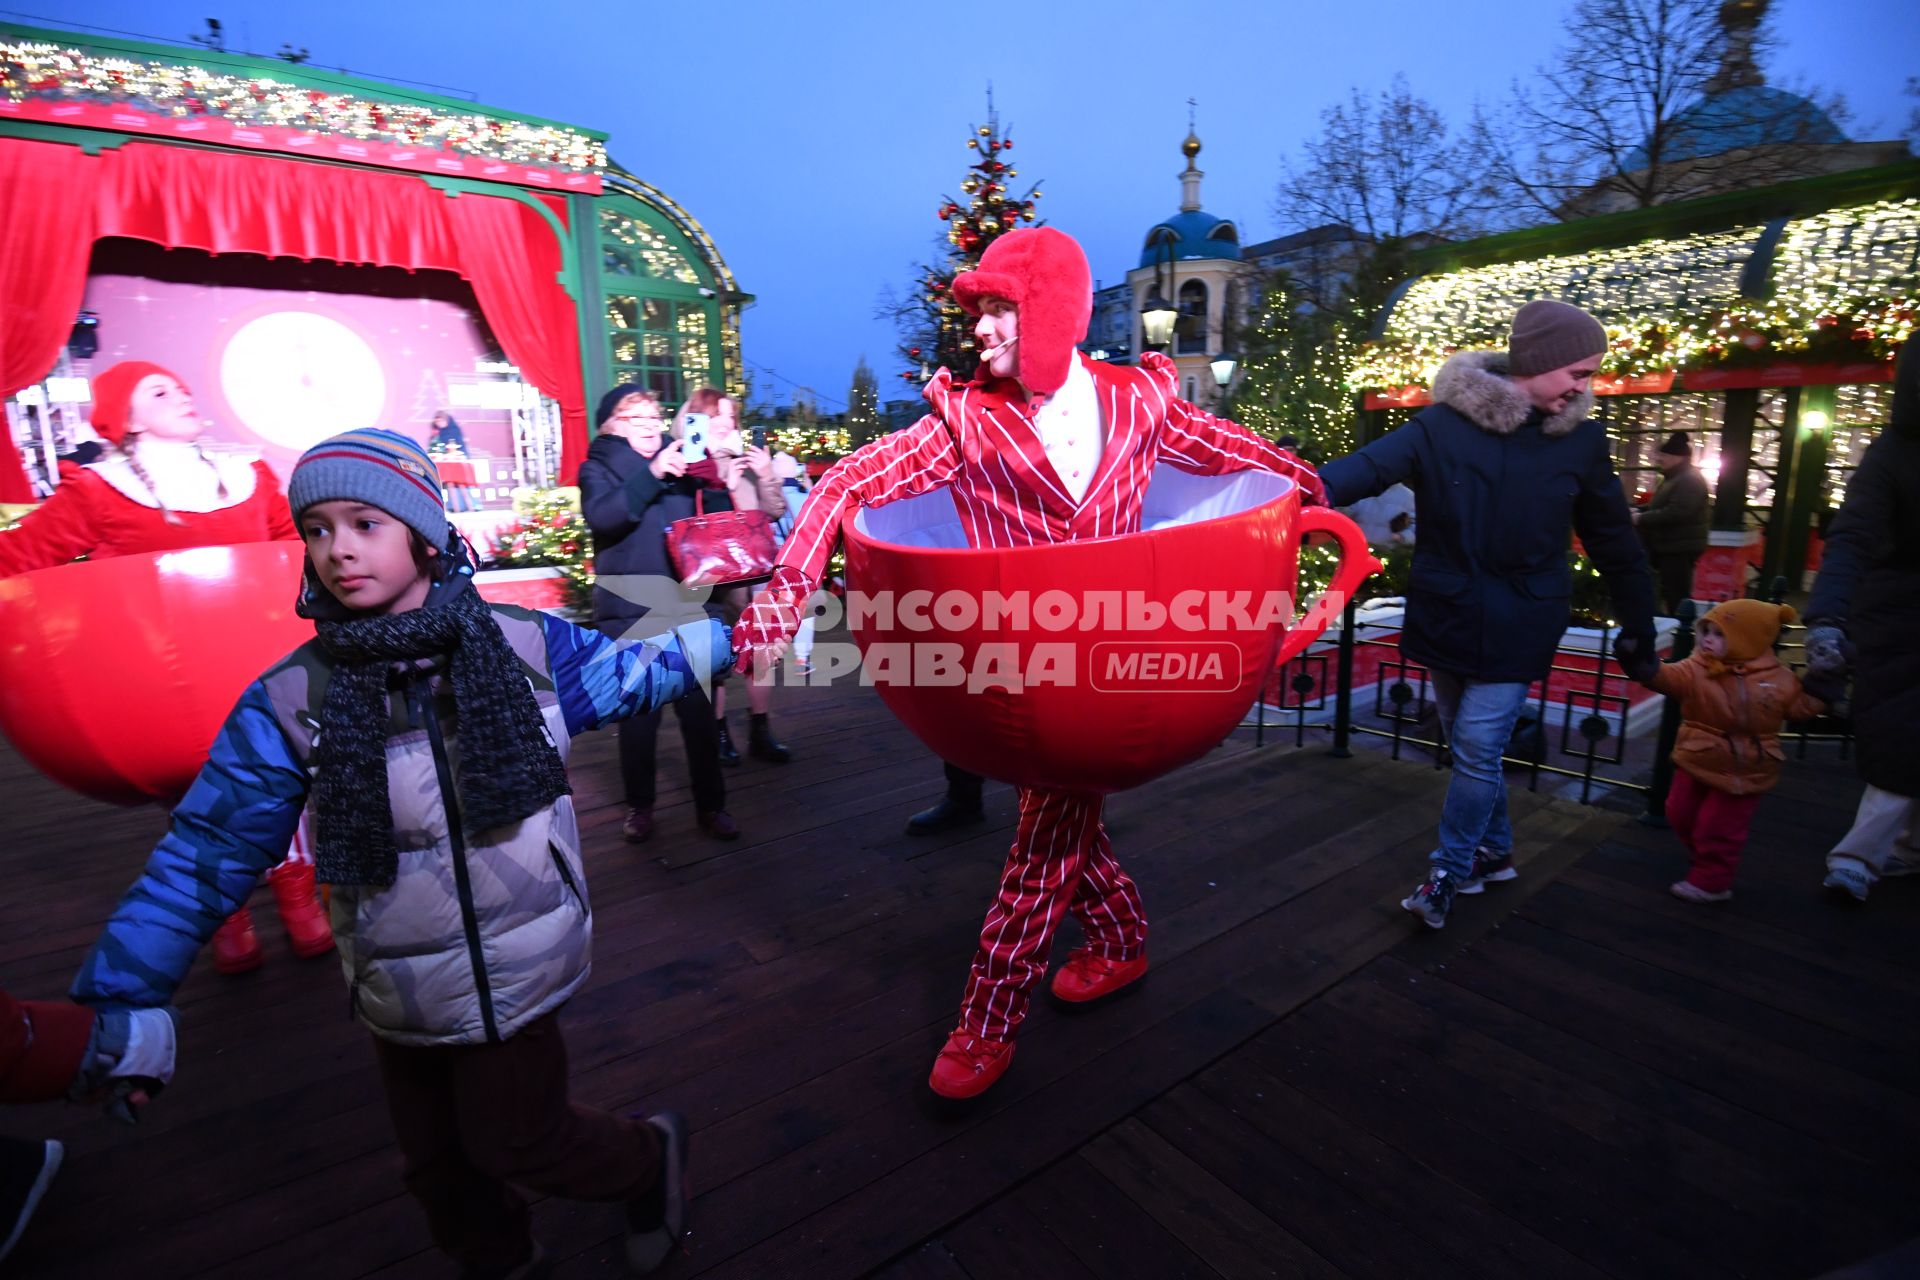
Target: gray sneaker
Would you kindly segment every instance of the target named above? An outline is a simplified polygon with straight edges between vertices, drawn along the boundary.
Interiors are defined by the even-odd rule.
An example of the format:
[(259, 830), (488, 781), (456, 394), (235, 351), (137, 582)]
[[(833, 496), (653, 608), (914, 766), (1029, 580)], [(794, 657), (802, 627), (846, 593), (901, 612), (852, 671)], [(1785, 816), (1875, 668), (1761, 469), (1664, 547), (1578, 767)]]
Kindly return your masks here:
[(665, 1263), (687, 1234), (690, 1214), (690, 1198), (686, 1177), (690, 1141), (685, 1116), (675, 1111), (664, 1111), (646, 1119), (660, 1134), (664, 1165), (656, 1195), (648, 1195), (648, 1203), (630, 1202), (627, 1209), (625, 1253), (629, 1269), (636, 1275), (650, 1275)]
[(1512, 864), (1511, 850), (1497, 855), (1486, 848), (1476, 848), (1471, 870), (1468, 876), (1459, 883), (1457, 893), (1464, 895), (1480, 894), (1487, 883), (1501, 883), (1517, 879), (1518, 873)]
[(1858, 902), (1866, 902), (1872, 882), (1864, 871), (1856, 868), (1843, 866), (1830, 869), (1823, 881), (1823, 887), (1837, 893), (1845, 893)]

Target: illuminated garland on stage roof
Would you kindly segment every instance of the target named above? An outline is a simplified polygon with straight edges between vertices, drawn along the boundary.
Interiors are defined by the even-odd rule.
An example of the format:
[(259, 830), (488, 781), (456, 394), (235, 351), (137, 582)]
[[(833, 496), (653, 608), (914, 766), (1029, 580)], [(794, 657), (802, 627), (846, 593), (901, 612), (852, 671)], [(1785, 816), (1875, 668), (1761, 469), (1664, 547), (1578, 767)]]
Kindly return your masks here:
[(1384, 339), (1364, 346), (1349, 383), (1356, 389), (1425, 386), (1449, 356), (1461, 350), (1503, 347), (1511, 316), (1526, 300), (1557, 297), (1591, 310), (1606, 323), (1611, 341), (1601, 372), (1631, 377), (1687, 368), (1793, 360), (1817, 362), (1884, 361), (1913, 333), (1920, 294), (1915, 245), (1920, 243), (1920, 199), (1828, 211), (1790, 224), (1776, 253), (1770, 298), (1759, 301), (1738, 298), (1738, 277), (1761, 231), (1756, 227), (1456, 271), (1415, 281), (1393, 310)]
[(440, 148), (487, 158), (599, 174), (608, 166), (604, 144), (567, 126), (530, 123), (480, 114), (449, 114), (419, 104), (369, 100), (352, 94), (300, 87), (265, 76), (238, 75), (153, 60), (101, 56), (51, 44), (0, 39), (0, 92), (13, 102), (42, 99), (120, 106), (171, 117), (215, 117), (239, 125), (282, 128), (351, 138)]

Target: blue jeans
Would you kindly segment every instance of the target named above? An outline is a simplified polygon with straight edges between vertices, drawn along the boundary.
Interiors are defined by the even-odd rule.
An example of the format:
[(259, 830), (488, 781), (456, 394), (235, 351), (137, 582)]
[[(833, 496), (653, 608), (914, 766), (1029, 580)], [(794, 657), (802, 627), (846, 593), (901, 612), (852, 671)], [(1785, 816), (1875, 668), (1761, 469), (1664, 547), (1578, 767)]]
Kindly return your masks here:
[(1430, 675), (1440, 720), (1453, 757), (1453, 768), (1439, 824), (1439, 845), (1430, 856), (1432, 866), (1462, 880), (1470, 874), (1476, 848), (1484, 847), (1495, 858), (1510, 853), (1513, 841), (1501, 760), (1530, 687), (1527, 683), (1479, 681), (1433, 670)]

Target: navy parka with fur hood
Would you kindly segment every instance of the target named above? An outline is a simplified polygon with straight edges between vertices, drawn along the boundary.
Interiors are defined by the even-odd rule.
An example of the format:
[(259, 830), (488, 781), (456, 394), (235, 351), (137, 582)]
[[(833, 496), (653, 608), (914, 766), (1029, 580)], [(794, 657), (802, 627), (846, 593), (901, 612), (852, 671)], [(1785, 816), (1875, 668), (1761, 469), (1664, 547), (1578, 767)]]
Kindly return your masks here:
[(1452, 357), (1434, 380), (1432, 405), (1386, 436), (1321, 470), (1331, 503), (1343, 507), (1403, 482), (1414, 491), (1420, 539), (1412, 562), (1401, 647), (1408, 658), (1434, 670), (1483, 681), (1532, 681), (1544, 678), (1571, 616), (1570, 534), (1575, 532), (1606, 581), (1623, 629), (1652, 646), (1653, 581), (1610, 455), (1604, 425), (1589, 418), (1593, 396), (1585, 391), (1551, 417), (1535, 409), (1507, 376), (1505, 352), (1469, 352)]

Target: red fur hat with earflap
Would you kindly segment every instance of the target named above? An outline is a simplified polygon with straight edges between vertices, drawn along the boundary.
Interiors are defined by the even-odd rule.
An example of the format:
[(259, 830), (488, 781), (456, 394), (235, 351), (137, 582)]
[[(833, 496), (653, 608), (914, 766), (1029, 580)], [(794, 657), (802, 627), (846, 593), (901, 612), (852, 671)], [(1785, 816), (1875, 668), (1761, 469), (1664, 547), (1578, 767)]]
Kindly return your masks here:
[(952, 287), (955, 300), (969, 315), (978, 315), (982, 299), (1000, 297), (1018, 306), (1019, 380), (1031, 392), (1047, 396), (1059, 391), (1069, 373), (1077, 344), (1085, 337), (1092, 308), (1092, 280), (1085, 252), (1072, 237), (1050, 227), (1013, 230), (997, 238), (985, 251), (976, 269), (956, 276)]

